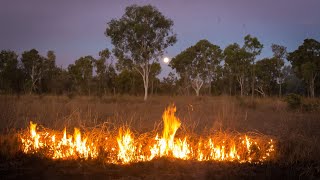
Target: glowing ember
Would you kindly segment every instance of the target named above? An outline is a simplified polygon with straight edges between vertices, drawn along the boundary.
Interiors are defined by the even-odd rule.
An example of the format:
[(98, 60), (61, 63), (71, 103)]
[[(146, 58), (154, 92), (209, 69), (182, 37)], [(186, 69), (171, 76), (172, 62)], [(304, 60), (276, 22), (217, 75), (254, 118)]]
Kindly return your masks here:
[[(225, 133), (221, 132), (204, 137), (193, 137), (189, 135), (182, 138), (176, 138), (175, 135), (181, 124), (180, 120), (175, 116), (176, 108), (173, 104), (167, 108), (163, 114), (162, 118), (164, 123), (164, 128), (161, 138), (158, 134), (154, 136), (147, 136), (135, 139), (134, 135), (129, 128), (120, 128), (117, 138), (110, 135), (103, 138), (88, 138), (89, 136), (83, 136), (79, 129), (75, 128), (73, 135), (67, 134), (66, 129), (61, 132), (43, 129), (37, 131), (37, 124), (30, 122), (29, 130), (22, 133), (20, 138), (22, 143), (22, 151), (27, 154), (34, 153), (40, 154), (53, 159), (93, 159), (98, 158), (100, 153), (107, 163), (126, 164), (135, 162), (148, 161), (161, 157), (165, 157), (176, 158), (186, 160), (209, 161), (226, 161), (247, 162), (261, 162), (269, 160), (273, 157), (275, 152), (274, 147), (274, 143), (271, 139), (267, 139), (263, 136), (250, 136), (231, 133)], [(87, 135), (94, 132), (86, 132)]]

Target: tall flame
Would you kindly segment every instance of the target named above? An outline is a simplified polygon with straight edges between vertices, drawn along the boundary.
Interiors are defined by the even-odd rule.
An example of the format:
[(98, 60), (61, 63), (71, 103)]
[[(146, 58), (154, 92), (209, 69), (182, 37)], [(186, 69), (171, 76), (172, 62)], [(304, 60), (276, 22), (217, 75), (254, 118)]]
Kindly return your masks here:
[(164, 123), (163, 136), (162, 138), (158, 138), (158, 134), (155, 139), (156, 140), (156, 144), (151, 148), (151, 154), (150, 159), (151, 159), (157, 156), (161, 157), (164, 156), (172, 156), (178, 158), (185, 159), (187, 158), (190, 151), (189, 146), (185, 137), (184, 140), (178, 139), (175, 142), (175, 136), (176, 132), (181, 125), (180, 119), (175, 116), (176, 108), (174, 105), (170, 105), (164, 112), (162, 116), (163, 121)]
[(122, 161), (124, 163), (128, 163), (134, 159), (135, 157), (136, 147), (134, 143), (134, 139), (133, 139), (131, 131), (128, 129), (125, 130), (121, 128), (119, 130), (119, 135), (117, 138), (118, 145), (119, 149), (118, 154), (118, 160)]

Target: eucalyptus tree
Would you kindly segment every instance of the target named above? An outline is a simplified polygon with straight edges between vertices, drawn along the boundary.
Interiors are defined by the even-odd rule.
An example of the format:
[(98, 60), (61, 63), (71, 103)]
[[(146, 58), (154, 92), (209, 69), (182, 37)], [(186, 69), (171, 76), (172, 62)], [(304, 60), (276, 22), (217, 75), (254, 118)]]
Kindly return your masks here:
[(15, 89), (16, 83), (19, 77), (18, 76), (18, 55), (13, 51), (2, 50), (0, 53), (0, 92), (1, 90), (6, 91), (11, 91)]
[(76, 59), (75, 63), (68, 66), (68, 71), (70, 75), (72, 80), (75, 87), (78, 92), (82, 92), (89, 93), (90, 96), (90, 83), (92, 79), (93, 73), (93, 67), (95, 59), (91, 56), (86, 56), (84, 57), (80, 57), (77, 61)]
[(276, 66), (278, 76), (277, 78), (277, 82), (279, 85), (279, 95), (281, 98), (282, 92), (282, 85), (284, 82), (284, 76), (282, 72), (283, 71), (284, 61), (287, 55), (287, 48), (285, 46), (274, 44), (272, 44), (271, 47), (273, 54), (273, 58), (277, 61)]
[(168, 94), (173, 95), (177, 90), (177, 80), (178, 80), (175, 73), (171, 72), (170, 72), (167, 77), (164, 77), (162, 83), (161, 82), (162, 86), (162, 90), (167, 93), (170, 93)]
[(26, 76), (26, 86), (30, 88), (29, 91), (31, 93), (35, 91), (40, 91), (39, 87), (41, 82), (45, 77), (48, 78), (50, 73), (53, 68), (55, 68), (55, 56), (53, 51), (48, 51), (47, 56), (48, 57), (42, 57), (36, 49), (32, 49), (29, 51), (24, 51), (22, 55), (21, 60), (23, 67), (23, 71)]
[[(195, 90), (197, 96), (199, 96), (200, 90), (205, 81), (210, 85), (213, 80), (216, 76), (218, 68), (222, 59), (221, 50), (219, 46), (211, 44), (208, 40), (201, 40), (194, 45), (188, 48), (179, 54), (171, 60), (170, 65), (173, 69), (175, 69), (180, 76), (185, 82), (185, 86), (191, 83), (192, 88)], [(211, 92), (211, 87), (210, 90)]]
[(231, 74), (230, 80), (232, 76), (235, 77), (239, 85), (240, 89), (240, 96), (244, 96), (245, 87), (245, 83), (248, 78), (251, 58), (250, 60), (249, 55), (245, 49), (240, 47), (239, 44), (235, 43), (230, 45), (225, 48), (223, 54), (224, 54), (225, 66), (227, 73)]
[(107, 25), (105, 33), (106, 36), (111, 38), (111, 41), (114, 46), (113, 52), (120, 62), (131, 64), (136, 71), (142, 76), (144, 87), (144, 100), (147, 100), (148, 95), (149, 79), (152, 64), (159, 61), (159, 59), (163, 54), (166, 48), (173, 45), (176, 41), (176, 36), (173, 32), (173, 21), (165, 16), (154, 7), (150, 5), (142, 6), (133, 5), (126, 8), (123, 16), (118, 19), (112, 19)]
[(279, 63), (277, 58), (273, 57), (274, 58), (265, 58), (261, 60), (256, 62), (255, 67), (256, 65), (255, 71), (256, 69), (256, 84), (255, 91), (259, 93), (263, 96), (269, 95), (273, 93), (277, 85), (277, 79), (279, 75), (278, 63)]
[(320, 69), (320, 42), (317, 41), (313, 39), (305, 39), (302, 45), (299, 46), (298, 49), (290, 53), (289, 54), (287, 58), (291, 63), (294, 70), (298, 77), (303, 78), (303, 79), (308, 85), (309, 93), (311, 97), (315, 97), (315, 89), (316, 81), (319, 81)]
[(98, 78), (98, 90), (97, 90), (99, 94), (106, 91), (107, 85), (107, 73), (108, 69), (107, 66), (106, 61), (110, 56), (110, 51), (107, 49), (105, 49), (99, 52), (99, 59), (95, 60), (94, 59), (94, 64), (97, 80)]
[(154, 90), (157, 86), (157, 83), (158, 85), (160, 81), (157, 77), (161, 72), (161, 67), (160, 63), (156, 62), (152, 63), (154, 64), (151, 64), (150, 72), (150, 76), (149, 80), (151, 81), (151, 94), (155, 93), (154, 92)]
[(255, 86), (256, 77), (255, 74), (255, 62), (256, 56), (260, 55), (260, 54), (262, 50), (263, 46), (257, 38), (258, 37), (253, 37), (250, 35), (248, 35), (244, 37), (244, 44), (243, 48), (247, 51), (249, 60), (250, 60), (252, 69), (251, 72), (251, 89), (252, 97), (254, 96)]

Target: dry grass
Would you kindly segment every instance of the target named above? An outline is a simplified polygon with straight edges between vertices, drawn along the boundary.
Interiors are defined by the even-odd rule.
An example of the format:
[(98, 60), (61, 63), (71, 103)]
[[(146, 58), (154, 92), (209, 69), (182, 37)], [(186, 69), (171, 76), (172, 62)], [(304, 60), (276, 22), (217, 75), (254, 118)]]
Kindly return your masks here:
[[(161, 116), (164, 109), (171, 103), (177, 104), (177, 116), (182, 120), (182, 126), (178, 131), (177, 135), (185, 133), (204, 134), (208, 134), (222, 130), (241, 132), (248, 132), (260, 133), (275, 137), (278, 143), (277, 146), (278, 158), (273, 162), (278, 166), (285, 165), (301, 167), (301, 174), (306, 175), (319, 175), (320, 171), (320, 145), (320, 111), (305, 112), (289, 110), (285, 102), (278, 98), (258, 98), (253, 101), (249, 98), (240, 98), (223, 96), (219, 97), (176, 97), (160, 96), (152, 97), (145, 103), (141, 97), (124, 96), (118, 97), (76, 97), (72, 99), (64, 96), (0, 96), (0, 130), (3, 134), (0, 139), (1, 147), (1, 155), (16, 152), (15, 145), (17, 143), (12, 134), (16, 131), (27, 127), (30, 120), (54, 129), (61, 130), (66, 126), (71, 131), (73, 127), (80, 127), (83, 129), (102, 129), (106, 132), (112, 132), (120, 126), (127, 125), (138, 134), (154, 131), (161, 132)], [(209, 169), (205, 168), (205, 177), (210, 176)], [(96, 135), (102, 137), (102, 133), (98, 131)], [(320, 101), (307, 99), (304, 101)], [(180, 165), (184, 168), (189, 169), (184, 165)], [(216, 165), (205, 165), (209, 167)], [(153, 165), (156, 170), (157, 165)]]

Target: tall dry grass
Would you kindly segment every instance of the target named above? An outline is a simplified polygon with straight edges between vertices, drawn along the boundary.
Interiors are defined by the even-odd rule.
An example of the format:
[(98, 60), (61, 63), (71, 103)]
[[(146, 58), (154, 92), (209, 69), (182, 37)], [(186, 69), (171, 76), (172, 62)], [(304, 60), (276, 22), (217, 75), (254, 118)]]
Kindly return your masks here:
[[(213, 132), (225, 130), (241, 132), (251, 132), (264, 134), (272, 136), (277, 140), (277, 144), (278, 162), (285, 163), (320, 162), (320, 145), (320, 112), (316, 111), (308, 112), (289, 110), (286, 103), (278, 98), (257, 98), (253, 101), (249, 98), (241, 98), (224, 96), (216, 97), (194, 97), (178, 96), (174, 97), (164, 96), (153, 96), (145, 103), (141, 97), (126, 96), (112, 97), (81, 97), (69, 98), (65, 96), (0, 96), (0, 130), (2, 134), (7, 134), (12, 131), (26, 128), (31, 120), (46, 127), (54, 129), (61, 130), (66, 126), (70, 132), (73, 127), (79, 127), (83, 129), (93, 129), (102, 124), (104, 129), (112, 131), (123, 125), (129, 126), (132, 130), (138, 134), (153, 131), (161, 132), (162, 128), (161, 119), (162, 111), (171, 103), (175, 103), (177, 107), (177, 116), (182, 120), (182, 127), (178, 130), (177, 135), (186, 133), (203, 134), (209, 134)], [(1, 142), (10, 142), (2, 138)]]

